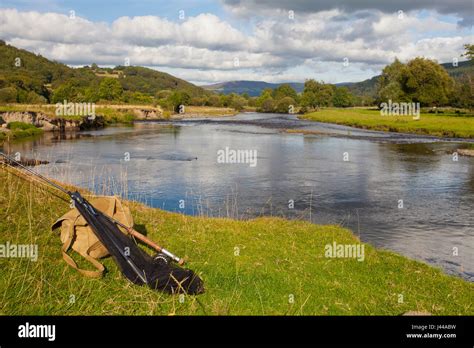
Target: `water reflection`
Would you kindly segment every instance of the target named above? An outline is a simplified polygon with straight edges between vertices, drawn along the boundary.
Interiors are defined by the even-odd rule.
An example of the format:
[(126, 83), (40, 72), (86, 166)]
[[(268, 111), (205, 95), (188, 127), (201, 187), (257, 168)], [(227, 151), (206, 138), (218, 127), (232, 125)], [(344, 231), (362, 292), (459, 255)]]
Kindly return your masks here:
[[(113, 127), (98, 131), (66, 135), (65, 140), (49, 134), (34, 140), (13, 145), (9, 150), (48, 160), (52, 164), (38, 168), (41, 172), (62, 181), (66, 181), (106, 194), (114, 193), (165, 209), (184, 213), (241, 218), (269, 215), (308, 219), (318, 223), (340, 224), (352, 229), (363, 241), (441, 266), (450, 273), (461, 275), (467, 279), (474, 279), (473, 243), (474, 239), (472, 208), (474, 204), (474, 158), (461, 157), (455, 163), (450, 154), (454, 144), (430, 143), (417, 139), (414, 144), (395, 144), (341, 137), (289, 134), (280, 132), (282, 115), (245, 114), (235, 118), (249, 123), (236, 123), (230, 118), (225, 121), (180, 121), (177, 125), (149, 123), (140, 123), (132, 127)], [(217, 164), (217, 151), (226, 147), (233, 149), (253, 149), (258, 151), (258, 165), (252, 168), (247, 164)], [(453, 247), (459, 251), (458, 257), (453, 255)], [(290, 200), (294, 201), (294, 209), (289, 208)]]

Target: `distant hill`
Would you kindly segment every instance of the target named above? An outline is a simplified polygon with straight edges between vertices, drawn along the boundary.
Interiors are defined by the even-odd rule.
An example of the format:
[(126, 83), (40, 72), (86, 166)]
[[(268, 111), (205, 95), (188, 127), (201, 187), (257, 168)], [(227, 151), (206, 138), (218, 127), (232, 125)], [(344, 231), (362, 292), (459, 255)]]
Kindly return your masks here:
[(49, 60), (41, 56), (7, 44), (0, 40), (0, 99), (6, 101), (10, 97), (18, 102), (27, 102), (50, 101), (52, 93), (59, 87), (69, 84), (75, 88), (97, 88), (101, 80), (105, 78), (117, 78), (124, 91), (139, 92), (152, 96), (162, 90), (175, 90), (186, 91), (192, 96), (200, 96), (209, 93), (205, 89), (166, 73), (144, 67), (126, 66), (120, 66), (113, 68), (100, 68), (95, 65), (79, 68), (71, 68), (64, 64)]
[[(201, 86), (202, 87), (207, 90), (225, 94), (229, 94), (233, 93), (242, 94), (246, 93), (250, 96), (256, 96), (260, 95), (263, 90), (267, 88), (275, 89), (281, 85), (286, 83), (270, 83), (262, 81), (244, 81), (233, 81)], [(292, 82), (287, 83), (299, 93), (303, 91), (304, 83)]]
[[(231, 81), (229, 82), (225, 82), (202, 86), (205, 89), (216, 92), (226, 94), (236, 93), (239, 94), (247, 93), (251, 96), (259, 96), (263, 90), (267, 88), (274, 89), (284, 83), (269, 83), (262, 81)], [(380, 77), (380, 74), (369, 79), (358, 82), (346, 82), (334, 84), (339, 87), (344, 86), (350, 90), (352, 94), (359, 96), (363, 95), (375, 97), (377, 88), (377, 83)], [(445, 63), (441, 64), (454, 79), (469, 71), (474, 73), (474, 65), (468, 61), (462, 61), (464, 62), (459, 62), (457, 67), (453, 67), (452, 63)], [(299, 94), (304, 90), (304, 83), (294, 82), (288, 82)]]
[[(61, 89), (64, 95), (73, 95), (83, 99), (97, 91), (102, 80), (106, 78), (117, 78), (125, 94), (131, 100), (146, 100), (137, 93), (152, 99), (159, 91), (184, 91), (192, 97), (200, 97), (215, 92), (226, 94), (236, 93), (257, 96), (266, 88), (274, 89), (285, 83), (269, 83), (262, 81), (232, 81), (203, 86), (198, 86), (163, 72), (143, 67), (133, 66), (118, 66), (114, 68), (101, 68), (94, 64), (80, 68), (71, 68), (64, 64), (49, 60), (39, 55), (8, 45), (0, 39), (0, 101), (7, 102), (34, 103), (50, 102), (54, 93)], [(375, 97), (379, 75), (363, 81), (354, 83), (339, 83), (335, 86), (346, 86), (356, 96), (371, 96)], [(474, 73), (474, 65), (468, 61), (463, 61), (456, 68), (450, 63), (441, 64), (453, 78), (457, 79), (466, 72)], [(300, 94), (304, 88), (304, 83), (296, 82), (288, 82)]]

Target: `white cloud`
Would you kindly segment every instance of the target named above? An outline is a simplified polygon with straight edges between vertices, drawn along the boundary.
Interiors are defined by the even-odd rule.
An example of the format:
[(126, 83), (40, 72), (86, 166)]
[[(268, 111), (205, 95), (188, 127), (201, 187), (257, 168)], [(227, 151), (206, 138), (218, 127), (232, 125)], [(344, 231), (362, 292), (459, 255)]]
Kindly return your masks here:
[(228, 49), (232, 50), (244, 47), (246, 41), (246, 37), (227, 23), (220, 20), (217, 16), (210, 14), (201, 14), (180, 23), (175, 23), (155, 16), (127, 17), (121, 17), (114, 21), (112, 25), (112, 29), (113, 37), (119, 40), (124, 40), (135, 45), (151, 46), (163, 44), (174, 43), (181, 45), (187, 45), (200, 48), (218, 49)]
[(110, 34), (109, 27), (104, 23), (91, 22), (80, 17), (71, 18), (65, 15), (56, 13), (41, 13), (32, 11), (26, 12), (21, 12), (14, 9), (0, 9), (0, 37), (9, 40), (16, 38), (48, 42), (63, 43), (93, 43), (99, 41), (104, 41)]
[[(62, 14), (54, 13), (23, 12), (12, 9), (0, 9), (0, 37), (13, 45), (39, 53), (46, 57), (73, 65), (85, 65), (93, 62), (103, 65), (123, 65), (127, 57), (132, 65), (152, 66), (161, 70), (174, 71), (181, 77), (189, 80), (206, 82), (239, 79), (267, 80), (271, 82), (303, 81), (307, 78), (315, 78), (333, 82), (339, 82), (370, 77), (382, 66), (390, 62), (396, 57), (405, 60), (418, 56), (429, 56), (441, 62), (450, 61), (463, 52), (463, 44), (472, 42), (472, 35), (455, 24), (441, 20), (434, 12), (419, 16), (413, 11), (400, 20), (396, 13), (387, 13), (377, 10), (348, 14), (339, 9), (333, 9), (299, 15), (292, 20), (281, 10), (276, 11), (277, 15), (268, 17), (255, 17), (246, 34), (213, 14), (206, 13), (175, 22), (155, 16), (121, 17), (110, 23), (94, 22), (78, 17), (72, 19)], [(350, 61), (351, 69), (340, 69), (345, 57)], [(323, 66), (328, 69), (314, 69)]]

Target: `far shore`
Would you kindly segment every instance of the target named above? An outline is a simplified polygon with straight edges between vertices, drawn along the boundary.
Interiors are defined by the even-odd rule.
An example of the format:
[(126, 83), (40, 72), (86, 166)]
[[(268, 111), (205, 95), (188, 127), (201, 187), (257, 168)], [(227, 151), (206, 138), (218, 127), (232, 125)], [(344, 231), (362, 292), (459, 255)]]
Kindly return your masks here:
[(427, 110), (422, 110), (417, 120), (414, 116), (390, 116), (382, 115), (378, 109), (358, 108), (323, 108), (319, 110), (299, 116), (300, 119), (326, 123), (331, 123), (365, 129), (390, 132), (408, 133), (448, 138), (459, 138), (474, 139), (474, 113), (467, 111), (462, 113), (454, 111), (450, 109)]
[(186, 118), (226, 117), (236, 115), (239, 111), (232, 108), (224, 107), (194, 106), (185, 106), (182, 113), (172, 113), (158, 106), (148, 105), (108, 104), (96, 104), (93, 118), (89, 115), (56, 115), (56, 104), (39, 105), (35, 104), (8, 104), (0, 106), (0, 142), (14, 140), (40, 134), (45, 131), (79, 131), (85, 129), (99, 129), (111, 124), (130, 124), (136, 121), (149, 120), (172, 120)]
[[(113, 124), (130, 124), (136, 121), (170, 121), (191, 118), (217, 118), (234, 116), (240, 112), (256, 111), (252, 108), (239, 111), (228, 107), (190, 106), (185, 106), (182, 113), (171, 113), (157, 106), (147, 105), (112, 104), (99, 104), (95, 106), (96, 119), (90, 121), (87, 116), (68, 115), (64, 116), (55, 116), (55, 104), (36, 105), (32, 104), (8, 104), (0, 106), (0, 142), (35, 136), (45, 131), (79, 131), (85, 129), (97, 129)], [(367, 108), (355, 107), (353, 108), (322, 108), (317, 111), (298, 116), (299, 119), (326, 123), (330, 123), (365, 129), (389, 132), (407, 133), (445, 138), (474, 139), (474, 115), (465, 111), (461, 113), (448, 109), (440, 109), (434, 113), (422, 110), (420, 117), (417, 121), (411, 116), (382, 116), (376, 108)], [(474, 156), (473, 143), (461, 144), (458, 150), (459, 155), (466, 156)], [(285, 132), (307, 135), (331, 135), (316, 130), (290, 129)], [(63, 128), (58, 128), (58, 122)]]

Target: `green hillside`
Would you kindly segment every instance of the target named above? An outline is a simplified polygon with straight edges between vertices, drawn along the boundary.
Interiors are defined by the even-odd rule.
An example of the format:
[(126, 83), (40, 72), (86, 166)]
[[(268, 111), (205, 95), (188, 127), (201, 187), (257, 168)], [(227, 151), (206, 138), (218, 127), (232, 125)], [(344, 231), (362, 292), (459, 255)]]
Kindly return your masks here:
[(158, 91), (163, 90), (184, 90), (195, 96), (204, 94), (205, 91), (201, 88), (181, 79), (175, 77), (169, 74), (151, 69), (143, 67), (130, 66), (128, 67), (121, 66), (114, 69), (121, 72), (122, 72), (123, 76), (120, 80), (123, 87), (126, 90), (138, 91), (143, 93), (154, 94)]
[[(41, 56), (7, 44), (0, 40), (0, 102), (39, 103), (54, 102), (65, 99), (72, 101), (87, 101), (96, 102), (102, 99), (123, 102), (152, 102), (152, 98), (161, 92), (165, 91), (169, 94), (175, 91), (185, 92), (191, 97), (197, 97), (209, 93), (202, 88), (168, 74), (144, 67), (120, 66), (113, 68), (100, 68), (96, 65), (79, 68), (71, 68), (64, 64), (49, 60)], [(102, 90), (112, 89), (115, 93), (109, 94), (101, 93), (101, 84), (105, 80)]]

